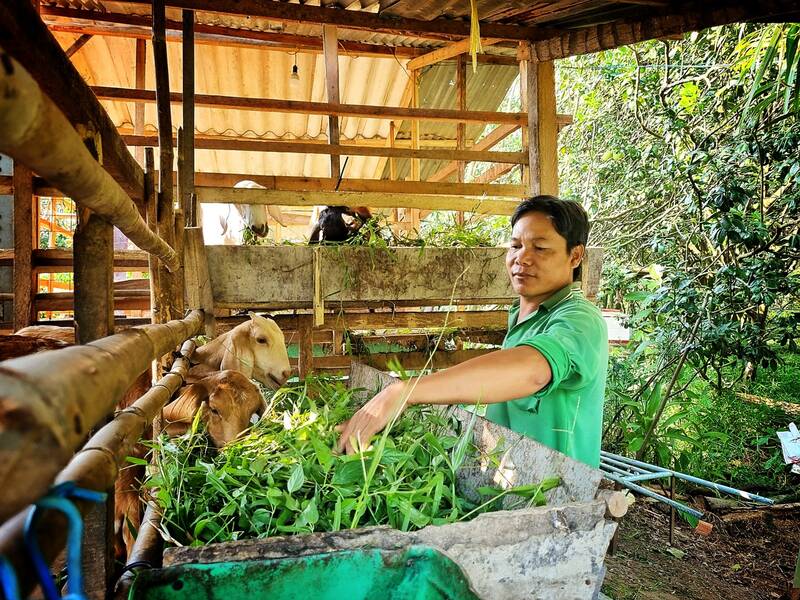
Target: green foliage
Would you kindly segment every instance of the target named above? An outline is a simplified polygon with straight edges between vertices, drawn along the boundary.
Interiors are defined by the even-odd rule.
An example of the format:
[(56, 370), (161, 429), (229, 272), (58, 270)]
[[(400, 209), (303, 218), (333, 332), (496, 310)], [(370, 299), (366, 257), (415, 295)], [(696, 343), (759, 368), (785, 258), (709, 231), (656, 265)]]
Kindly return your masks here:
[[(637, 348), (612, 358), (606, 409), (605, 442), (609, 449), (627, 453), (643, 451), (648, 459), (715, 478), (762, 483), (769, 478), (781, 485), (781, 466), (775, 462), (775, 440), (752, 445), (783, 423), (751, 406), (737, 410), (738, 397), (728, 391), (769, 377), (796, 353), (800, 324), (800, 125), (798, 121), (798, 24), (729, 26), (696, 33), (680, 41), (655, 41), (562, 62), (559, 72), (561, 111), (574, 113), (574, 124), (562, 133), (560, 152), (562, 195), (582, 200), (594, 222), (590, 242), (607, 250), (601, 303), (627, 312)], [(662, 404), (665, 408), (649, 448), (639, 449), (645, 432), (652, 426)], [(676, 379), (668, 397), (663, 397), (672, 378)], [(730, 469), (735, 460), (743, 467)]]
[(543, 492), (558, 484), (557, 480), (544, 480), (540, 485), (502, 490), (481, 490), (489, 498), (477, 506), (458, 495), (454, 475), (472, 451), (470, 443), (474, 419), (458, 436), (452, 435), (449, 419), (431, 408), (411, 407), (392, 425), (391, 431), (375, 437), (371, 446), (358, 455), (344, 456), (332, 451), (339, 434), (333, 429), (352, 413), (352, 392), (339, 381), (310, 377), (302, 386), (278, 390), (272, 398), (266, 414), (247, 436), (214, 454), (201, 434), (192, 434), (176, 439), (161, 438), (156, 445), (157, 472), (147, 480), (163, 513), (162, 527), (177, 543), (197, 545), (228, 540), (317, 531), (331, 531), (379, 524), (405, 530), (466, 519), (496, 507), (501, 497), (515, 493), (525, 505), (544, 503)]

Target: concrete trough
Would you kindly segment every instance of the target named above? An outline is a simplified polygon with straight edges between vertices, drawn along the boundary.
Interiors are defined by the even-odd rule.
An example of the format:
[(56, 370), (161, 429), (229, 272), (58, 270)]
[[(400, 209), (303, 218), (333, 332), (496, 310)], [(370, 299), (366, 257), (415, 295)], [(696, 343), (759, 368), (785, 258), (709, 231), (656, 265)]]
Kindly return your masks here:
[[(291, 558), (365, 549), (396, 551), (421, 546), (433, 547), (455, 562), (463, 571), (476, 595), (487, 600), (520, 599), (598, 599), (605, 571), (604, 556), (618, 523), (607, 516), (612, 499), (619, 507), (619, 498), (608, 492), (598, 492), (601, 472), (501, 426), (476, 416), (472, 441), (480, 451), (461, 469), (461, 492), (469, 497), (480, 486), (524, 485), (559, 476), (562, 485), (546, 493), (548, 504), (542, 507), (499, 511), (483, 514), (471, 521), (439, 526), (429, 526), (414, 532), (402, 532), (386, 527), (372, 527), (333, 533), (320, 533), (223, 543), (194, 548), (171, 548), (165, 551), (164, 566)], [(391, 382), (391, 377), (375, 369), (354, 363), (351, 375), (351, 387), (366, 389), (364, 399)], [(450, 408), (462, 428), (474, 418), (471, 412)], [(314, 598), (307, 590), (306, 598)]]

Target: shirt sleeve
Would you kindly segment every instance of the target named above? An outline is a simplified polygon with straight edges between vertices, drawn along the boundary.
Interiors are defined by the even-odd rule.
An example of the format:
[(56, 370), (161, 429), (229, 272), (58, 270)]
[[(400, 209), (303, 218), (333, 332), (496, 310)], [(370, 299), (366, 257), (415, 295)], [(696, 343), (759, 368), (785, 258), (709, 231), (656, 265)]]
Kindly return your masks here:
[(567, 389), (579, 389), (592, 383), (601, 368), (605, 368), (604, 362), (607, 351), (607, 328), (602, 316), (592, 314), (580, 307), (570, 307), (553, 316), (545, 331), (519, 340), (515, 346), (530, 346), (539, 351), (546, 359), (550, 367), (552, 375), (550, 383), (532, 396), (538, 398), (548, 393), (551, 389), (561, 386)]

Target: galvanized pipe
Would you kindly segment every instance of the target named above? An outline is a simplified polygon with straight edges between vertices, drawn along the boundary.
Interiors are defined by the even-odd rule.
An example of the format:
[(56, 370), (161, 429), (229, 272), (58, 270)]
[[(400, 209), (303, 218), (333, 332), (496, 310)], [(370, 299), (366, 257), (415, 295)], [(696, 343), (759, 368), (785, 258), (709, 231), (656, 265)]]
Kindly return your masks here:
[(654, 466), (643, 462), (603, 451), (601, 451), (601, 457), (613, 461), (622, 462), (631, 466), (652, 470), (653, 468), (662, 469), (680, 479), (721, 492), (737, 496), (745, 500), (770, 505), (774, 504), (774, 500), (721, 484), (714, 483), (694, 476), (672, 470)]
[(180, 259), (174, 250), (147, 226), (131, 198), (98, 162), (103, 163), (99, 132), (88, 130), (82, 133), (90, 139), (98, 155), (97, 159), (89, 152), (80, 136), (62, 113), (42, 91), (27, 71), (6, 53), (0, 52), (0, 151), (27, 166), (81, 206), (85, 206), (117, 227), (141, 249), (158, 257), (171, 272), (180, 268)]
[(668, 505), (693, 516), (699, 519), (703, 516), (703, 513), (648, 489), (631, 482), (624, 478), (610, 473), (605, 473), (605, 477), (629, 489), (645, 496), (653, 498), (665, 503)]

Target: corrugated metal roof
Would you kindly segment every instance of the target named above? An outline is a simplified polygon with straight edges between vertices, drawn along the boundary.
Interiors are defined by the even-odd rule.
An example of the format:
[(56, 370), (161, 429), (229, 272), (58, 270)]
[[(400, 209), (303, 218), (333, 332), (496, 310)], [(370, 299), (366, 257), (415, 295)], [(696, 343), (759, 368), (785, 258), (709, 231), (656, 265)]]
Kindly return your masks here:
[[(269, 50), (261, 48), (196, 45), (196, 92), (203, 94), (318, 101), (326, 100), (324, 62), (322, 55)], [(197, 133), (249, 138), (327, 140), (327, 118), (323, 116), (260, 112), (198, 107), (195, 116)], [(341, 102), (357, 104), (399, 106), (408, 80), (405, 60), (340, 55)], [(197, 152), (197, 169), (201, 172), (233, 172), (266, 175), (325, 177), (330, 175), (328, 155), (313, 155), (201, 150)], [(90, 85), (134, 88), (135, 43), (133, 39), (95, 36), (71, 60)], [(498, 107), (518, 71), (514, 67), (480, 64), (475, 74), (468, 68), (468, 106), (473, 110), (493, 110)], [(436, 65), (423, 71), (420, 86), (421, 107), (453, 108), (455, 104), (455, 72), (453, 63)], [(388, 120), (342, 117), (339, 130), (343, 140), (387, 140), (390, 125)], [(351, 156), (347, 162), (345, 178), (373, 178), (380, 158)], [(117, 127), (133, 130), (134, 103), (102, 100)], [(171, 90), (180, 92), (182, 61), (180, 44), (167, 43)], [(423, 139), (455, 139), (455, 124), (424, 122), (420, 128)], [(145, 133), (158, 131), (155, 104), (146, 104)], [(149, 43), (146, 70), (146, 89), (155, 89), (155, 79)], [(68, 46), (78, 37), (74, 34), (56, 33), (63, 48)], [(422, 160), (422, 175), (430, 174), (442, 164)], [(176, 130), (182, 119), (180, 106), (173, 106), (173, 125)], [(299, 68), (300, 81), (294, 81), (289, 78), (295, 59)], [(478, 135), (483, 126), (468, 126), (468, 139)], [(409, 137), (407, 123), (399, 135)], [(405, 170), (407, 161), (398, 161), (401, 171)]]

